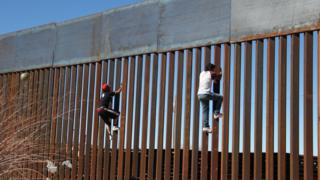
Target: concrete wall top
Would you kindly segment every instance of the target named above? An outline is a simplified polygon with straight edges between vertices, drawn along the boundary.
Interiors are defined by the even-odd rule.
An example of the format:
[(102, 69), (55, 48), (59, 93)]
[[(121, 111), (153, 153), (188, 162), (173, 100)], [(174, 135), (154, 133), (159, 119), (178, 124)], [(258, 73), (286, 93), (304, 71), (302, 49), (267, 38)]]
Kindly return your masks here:
[(238, 41), (249, 36), (292, 30), (312, 25), (316, 29), (320, 27), (320, 0), (272, 0), (268, 1), (262, 0), (149, 0), (137, 4), (110, 10), (104, 12), (59, 23), (55, 23), (6, 34), (0, 36), (0, 73), (19, 71), (36, 68), (76, 64), (110, 58), (134, 55), (145, 53), (158, 52), (212, 44), (221, 42)]
[(231, 23), (231, 39), (236, 40), (234, 41), (241, 39), (246, 36), (251, 35), (267, 34), (270, 33), (286, 31), (293, 31), (302, 27), (306, 27), (307, 26), (312, 27), (319, 28), (320, 24), (320, 0), (232, 0)]

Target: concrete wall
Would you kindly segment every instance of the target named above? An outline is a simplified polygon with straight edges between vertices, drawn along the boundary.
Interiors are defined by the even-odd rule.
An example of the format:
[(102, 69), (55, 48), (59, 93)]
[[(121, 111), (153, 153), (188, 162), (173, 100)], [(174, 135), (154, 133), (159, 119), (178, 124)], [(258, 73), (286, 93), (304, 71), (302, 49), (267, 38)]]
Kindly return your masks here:
[(102, 59), (132, 55), (151, 52), (156, 52), (217, 43), (219, 42), (238, 41), (250, 35), (255, 35), (294, 30), (303, 27), (309, 26), (316, 29), (320, 27), (320, 0), (314, 0), (190, 0), (149, 0), (140, 3), (60, 23), (50, 24), (0, 36), (0, 73), (44, 67), (74, 64)]

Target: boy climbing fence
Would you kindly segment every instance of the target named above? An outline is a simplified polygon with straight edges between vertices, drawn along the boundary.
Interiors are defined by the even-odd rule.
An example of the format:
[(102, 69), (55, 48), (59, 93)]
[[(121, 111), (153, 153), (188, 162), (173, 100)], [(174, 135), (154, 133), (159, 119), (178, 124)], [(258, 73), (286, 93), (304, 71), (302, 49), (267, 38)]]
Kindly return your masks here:
[(213, 107), (214, 119), (218, 119), (222, 117), (220, 110), (223, 98), (220, 94), (213, 92), (211, 92), (212, 83), (213, 81), (215, 86), (219, 84), (217, 84), (221, 79), (222, 75), (221, 68), (213, 64), (210, 63), (205, 66), (205, 70), (200, 73), (199, 81), (198, 98), (200, 102), (202, 108), (203, 130), (204, 132), (211, 133), (212, 131), (209, 124), (209, 101), (212, 100), (213, 102)]

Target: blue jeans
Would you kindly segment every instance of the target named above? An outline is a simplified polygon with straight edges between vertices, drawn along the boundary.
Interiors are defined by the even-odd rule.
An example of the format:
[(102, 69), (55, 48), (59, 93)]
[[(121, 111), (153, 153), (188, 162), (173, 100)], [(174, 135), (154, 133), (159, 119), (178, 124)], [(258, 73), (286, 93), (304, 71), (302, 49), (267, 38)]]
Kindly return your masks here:
[(200, 102), (201, 108), (202, 106), (202, 111), (203, 127), (210, 127), (209, 122), (209, 101), (212, 100), (213, 102), (213, 110), (214, 114), (219, 114), (220, 112), (221, 107), (223, 99), (223, 96), (219, 94), (215, 93), (211, 94), (198, 94), (198, 98)]

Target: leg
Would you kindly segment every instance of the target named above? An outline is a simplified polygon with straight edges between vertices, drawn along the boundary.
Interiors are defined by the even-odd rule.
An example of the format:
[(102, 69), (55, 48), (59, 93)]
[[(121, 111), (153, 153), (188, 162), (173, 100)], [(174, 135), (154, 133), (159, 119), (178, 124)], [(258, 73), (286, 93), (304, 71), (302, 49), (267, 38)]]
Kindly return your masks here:
[(108, 113), (104, 110), (102, 109), (98, 111), (99, 116), (102, 118), (105, 123), (109, 126), (111, 125), (111, 122), (108, 116)]
[(219, 94), (214, 93), (213, 96), (213, 110), (214, 114), (218, 115), (219, 113), (220, 115), (220, 111), (223, 99), (223, 96)]
[(113, 126), (112, 131), (116, 131), (119, 130), (118, 126), (118, 122), (117, 120), (120, 114), (120, 113), (108, 108), (106, 108), (107, 116), (111, 119), (113, 119)]
[(207, 95), (199, 95), (199, 98), (202, 109), (202, 115), (203, 123), (203, 127), (207, 127), (211, 126), (209, 124), (209, 98), (208, 100)]

